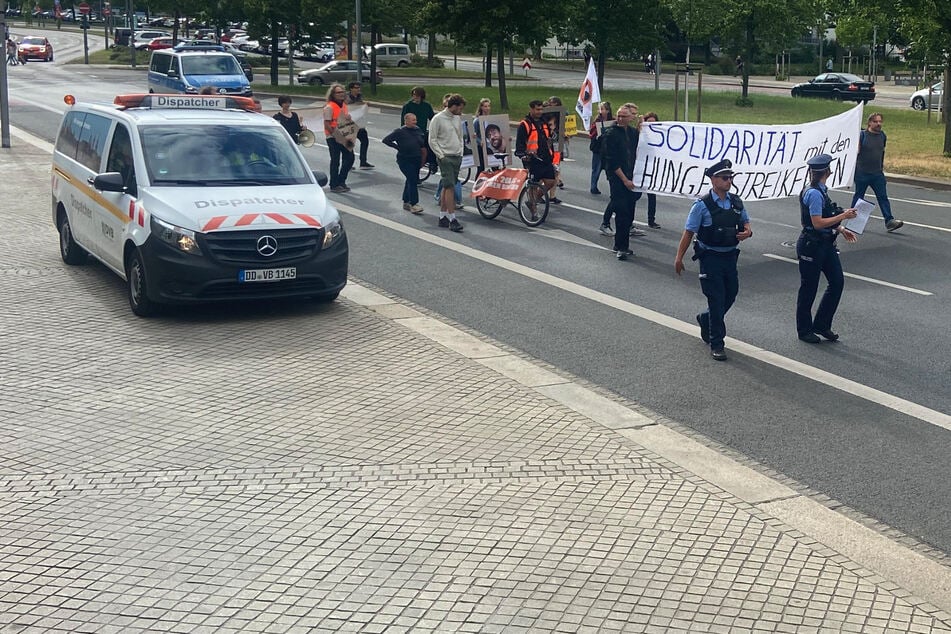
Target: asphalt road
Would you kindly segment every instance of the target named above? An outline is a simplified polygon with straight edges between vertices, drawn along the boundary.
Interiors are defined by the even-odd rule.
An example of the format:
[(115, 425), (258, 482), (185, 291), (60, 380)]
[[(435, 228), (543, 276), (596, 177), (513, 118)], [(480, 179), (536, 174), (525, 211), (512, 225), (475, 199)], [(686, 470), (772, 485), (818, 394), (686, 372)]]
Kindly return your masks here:
[[(673, 274), (673, 256), (689, 202), (659, 198), (658, 220), (663, 228), (631, 241), (636, 257), (617, 263), (597, 228), (605, 197), (589, 196), (587, 144), (575, 143), (573, 160), (565, 165), (565, 205), (554, 207), (547, 223), (536, 230), (522, 226), (509, 207), (497, 221), (485, 221), (471, 210), (461, 215), (467, 231), (459, 236), (437, 228), (431, 184), (422, 187), (427, 214), (415, 218), (399, 208), (401, 180), (390, 151), (375, 141), (398, 124), (396, 114), (371, 112), (369, 123), (375, 171), (356, 171), (349, 180), (353, 193), (332, 198), (342, 209), (352, 243), (351, 274), (639, 403), (731, 449), (943, 551), (951, 554), (951, 525), (947, 522), (951, 475), (951, 431), (946, 427), (951, 406), (951, 337), (946, 324), (951, 305), (950, 194), (895, 184), (889, 188), (896, 214), (908, 223), (901, 233), (887, 235), (876, 220), (856, 246), (842, 246), (844, 266), (849, 276), (835, 326), (844, 338), (840, 343), (809, 346), (796, 340), (793, 315), (798, 276), (790, 243), (798, 233), (798, 208), (794, 199), (749, 205), (756, 237), (745, 244), (740, 260), (741, 294), (728, 318), (730, 362), (714, 363), (696, 334), (693, 315), (704, 307), (693, 267), (681, 279)], [(52, 142), (67, 89), (81, 99), (110, 99), (118, 92), (144, 90), (144, 76), (102, 69), (33, 64), (10, 70), (12, 125)], [(327, 168), (327, 151), (319, 145), (304, 151), (314, 168)], [(315, 121), (320, 114), (299, 101), (306, 120)], [(849, 192), (838, 192), (838, 202), (848, 202)], [(453, 377), (446, 376), (445, 390), (453, 390)]]

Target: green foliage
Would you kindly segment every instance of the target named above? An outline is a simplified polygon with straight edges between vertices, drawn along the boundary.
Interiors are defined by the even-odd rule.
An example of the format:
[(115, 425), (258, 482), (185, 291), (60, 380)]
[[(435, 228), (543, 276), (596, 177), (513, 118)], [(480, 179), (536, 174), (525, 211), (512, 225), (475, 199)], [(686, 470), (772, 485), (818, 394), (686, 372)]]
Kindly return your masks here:
[(413, 53), (410, 57), (411, 66), (429, 68), (445, 68), (445, 60), (442, 58), (434, 55), (431, 60), (429, 57), (420, 55), (417, 53)]

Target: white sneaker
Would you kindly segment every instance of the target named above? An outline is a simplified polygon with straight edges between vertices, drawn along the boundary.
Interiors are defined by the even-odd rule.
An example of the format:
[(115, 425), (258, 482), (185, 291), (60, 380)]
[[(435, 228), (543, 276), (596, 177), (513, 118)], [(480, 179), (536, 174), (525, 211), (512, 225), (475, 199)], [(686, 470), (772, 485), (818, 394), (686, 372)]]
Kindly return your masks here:
[(464, 210), (465, 208), (464, 204), (461, 202), (457, 202), (455, 205), (455, 209), (458, 210)]
[(409, 207), (408, 210), (412, 213), (418, 215), (423, 213), (424, 209), (421, 205), (417, 204)]
[(648, 235), (644, 231), (633, 226), (632, 227), (629, 233), (630, 236), (644, 236)]
[(615, 236), (615, 231), (609, 226), (611, 225), (603, 224), (599, 228), (600, 234), (606, 236)]
[(403, 202), (403, 210), (408, 211), (412, 211), (410, 203)]

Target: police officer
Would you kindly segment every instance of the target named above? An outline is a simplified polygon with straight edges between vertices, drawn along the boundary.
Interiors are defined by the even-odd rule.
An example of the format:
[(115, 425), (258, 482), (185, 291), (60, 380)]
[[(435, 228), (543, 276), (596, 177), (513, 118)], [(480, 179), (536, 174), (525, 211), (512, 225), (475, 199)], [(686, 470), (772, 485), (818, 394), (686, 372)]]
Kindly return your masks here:
[[(821, 343), (818, 334), (829, 341), (836, 341), (840, 336), (830, 329), (844, 286), (844, 276), (835, 242), (838, 235), (842, 235), (848, 243), (856, 242), (856, 235), (839, 224), (842, 220), (856, 217), (856, 210), (852, 208), (844, 210), (830, 199), (827, 191), (826, 182), (831, 173), (830, 166), (833, 159), (829, 154), (821, 154), (807, 161), (810, 177), (810, 184), (799, 197), (803, 230), (797, 242), (797, 253), (801, 282), (797, 297), (796, 322), (799, 340), (809, 343)], [(818, 289), (820, 274), (825, 275), (828, 285), (813, 319), (812, 308)]]
[(693, 242), (695, 254), (692, 259), (699, 261), (701, 289), (708, 301), (708, 310), (696, 316), (700, 329), (701, 340), (710, 345), (712, 358), (721, 362), (728, 359), (723, 346), (726, 333), (724, 317), (733, 304), (738, 292), (737, 260), (739, 252), (738, 243), (752, 236), (749, 217), (740, 198), (729, 192), (733, 181), (732, 161), (725, 159), (705, 169), (704, 175), (711, 179), (712, 189), (703, 197), (694, 203), (689, 213), (675, 260), (675, 271), (679, 276), (684, 269), (683, 257), (689, 245)]

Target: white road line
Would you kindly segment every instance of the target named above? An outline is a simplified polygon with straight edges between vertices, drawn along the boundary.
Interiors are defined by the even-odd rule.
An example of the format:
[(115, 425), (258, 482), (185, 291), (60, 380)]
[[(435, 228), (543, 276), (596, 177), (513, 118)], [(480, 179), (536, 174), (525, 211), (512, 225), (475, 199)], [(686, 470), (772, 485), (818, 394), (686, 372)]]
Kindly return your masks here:
[[(872, 278), (846, 272), (845, 271), (844, 275), (851, 278), (908, 292), (925, 296), (933, 296), (932, 292), (925, 291)], [(763, 256), (769, 258), (794, 264), (798, 264), (798, 260), (764, 252)]]
[[(334, 203), (338, 210), (423, 241), (498, 267), (559, 289), (696, 338), (699, 332), (698, 326), (546, 273), (431, 234), (347, 205)], [(951, 416), (881, 391), (738, 340), (729, 338), (729, 346), (732, 351), (874, 403), (941, 428), (951, 431)]]

